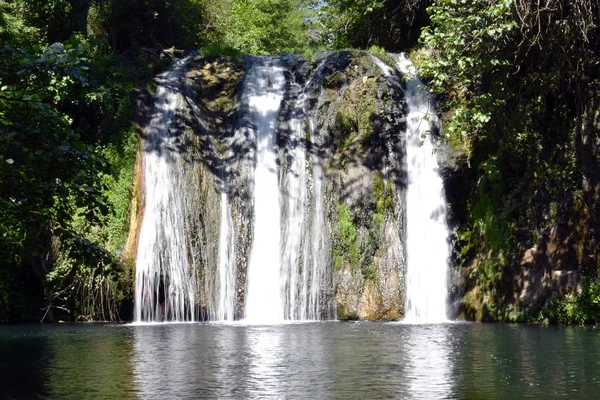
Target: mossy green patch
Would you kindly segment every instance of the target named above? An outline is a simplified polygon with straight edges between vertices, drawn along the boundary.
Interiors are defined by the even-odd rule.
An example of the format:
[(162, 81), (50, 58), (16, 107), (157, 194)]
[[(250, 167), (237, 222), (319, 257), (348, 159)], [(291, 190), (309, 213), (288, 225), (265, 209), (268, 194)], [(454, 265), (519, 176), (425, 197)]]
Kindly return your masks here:
[(337, 206), (339, 233), (334, 250), (334, 262), (337, 270), (341, 269), (345, 262), (349, 263), (352, 272), (359, 265), (358, 242), (357, 229), (354, 223), (352, 213), (346, 204), (342, 203)]
[(368, 58), (365, 53), (353, 55), (348, 66), (343, 72), (337, 71), (325, 77), (324, 82), (327, 96), (322, 105), (330, 111), (327, 113), (334, 116), (331, 130), (333, 137), (334, 153), (333, 166), (345, 170), (349, 162), (356, 162), (370, 150), (371, 143), (370, 139), (375, 130), (374, 123), (376, 112), (376, 105), (378, 82), (381, 73)]
[(393, 198), (393, 189), (390, 180), (384, 181), (383, 177), (381, 173), (376, 173), (374, 178), (373, 187), (373, 191), (375, 198), (376, 214), (382, 217), (381, 223), (383, 221), (383, 217), (387, 209), (392, 211), (395, 206)]
[(551, 322), (555, 322), (567, 324), (578, 324), (580, 325), (598, 323), (600, 322), (600, 280), (596, 279), (592, 279), (585, 282), (582, 292), (578, 294), (569, 294), (556, 299), (550, 300), (546, 307), (542, 310), (538, 318), (540, 320), (548, 319)]
[(396, 67), (396, 61), (381, 47), (374, 45), (367, 50), (371, 53), (371, 54), (375, 56), (390, 67), (394, 69), (398, 68)]
[(213, 43), (202, 47), (200, 50), (201, 55), (207, 60), (213, 60), (219, 58), (227, 57), (237, 62), (241, 62), (243, 58), (242, 53), (238, 50), (230, 46), (223, 44), (217, 43)]

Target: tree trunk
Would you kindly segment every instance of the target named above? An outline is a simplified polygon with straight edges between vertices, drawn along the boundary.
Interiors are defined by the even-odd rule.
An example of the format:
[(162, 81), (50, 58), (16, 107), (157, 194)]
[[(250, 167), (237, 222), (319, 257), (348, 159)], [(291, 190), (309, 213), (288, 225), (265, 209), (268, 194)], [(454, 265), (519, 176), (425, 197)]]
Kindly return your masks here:
[(79, 32), (87, 36), (87, 22), (90, 8), (92, 0), (71, 0), (72, 8), (72, 33)]

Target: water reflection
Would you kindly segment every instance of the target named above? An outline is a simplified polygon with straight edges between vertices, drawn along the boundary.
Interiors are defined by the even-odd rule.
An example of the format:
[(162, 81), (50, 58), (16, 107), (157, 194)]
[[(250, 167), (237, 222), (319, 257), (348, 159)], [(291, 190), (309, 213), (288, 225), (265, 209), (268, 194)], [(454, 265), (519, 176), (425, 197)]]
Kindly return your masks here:
[(408, 397), (415, 399), (424, 399), (441, 398), (453, 392), (455, 348), (452, 344), (451, 324), (443, 324), (441, 325), (409, 325), (404, 348), (405, 348), (407, 357), (406, 379), (408, 383)]
[(46, 325), (24, 325), (20, 326), (0, 326), (0, 399), (80, 399), (84, 398), (121, 399), (137, 398), (131, 387), (132, 379), (130, 357), (132, 353), (132, 345), (127, 332), (116, 326), (99, 326), (82, 325), (68, 326)]
[[(42, 329), (38, 329), (27, 335), (18, 331), (12, 338), (0, 338), (0, 397), (11, 399), (23, 398), (27, 396), (48, 395), (44, 384), (47, 372), (45, 367), (53, 357), (52, 349), (47, 338), (40, 334)], [(39, 361), (32, 363), (31, 359)]]
[(109, 325), (100, 329), (90, 326), (76, 326), (67, 332), (63, 332), (57, 327), (49, 328), (55, 332), (46, 337), (51, 346), (51, 352), (46, 365), (44, 381), (49, 398), (58, 399), (81, 399), (84, 393), (91, 398), (112, 398), (117, 397), (123, 399), (136, 398), (131, 388), (131, 362), (132, 344), (127, 334), (118, 327)]
[(198, 326), (190, 324), (141, 326), (134, 330), (135, 351), (134, 356), (134, 368), (136, 389), (142, 398), (191, 398), (204, 390), (203, 380), (213, 380), (211, 375), (207, 375), (200, 379), (195, 379), (196, 374), (200, 371), (204, 372), (203, 357), (207, 347), (202, 344), (203, 337), (196, 334)]
[(146, 326), (50, 326), (0, 327), (0, 399), (73, 399), (88, 398), (115, 399), (280, 398), (284, 399), (473, 398), (600, 398), (600, 338), (598, 330), (567, 327), (554, 327), (465, 324), (420, 325), (322, 322), (316, 323), (263, 326), (211, 324), (181, 324)]
[[(333, 393), (340, 398), (377, 398), (390, 397), (399, 392), (398, 385), (402, 383), (393, 365), (397, 352), (396, 348), (398, 344), (394, 341), (390, 342), (386, 341), (387, 331), (379, 330), (375, 324), (369, 323), (351, 323), (339, 330), (341, 335), (332, 343), (333, 352), (330, 356), (333, 360), (334, 370), (329, 373), (334, 382)], [(390, 355), (391, 359), (386, 360), (386, 355)], [(362, 331), (366, 335), (356, 335)]]
[(250, 352), (248, 382), (250, 397), (263, 397), (276, 398), (281, 397), (285, 391), (286, 380), (282, 379), (285, 375), (285, 371), (283, 362), (285, 349), (282, 345), (283, 339), (283, 331), (274, 327), (255, 327), (247, 329), (247, 340)]
[(242, 378), (234, 372), (244, 363), (245, 355), (241, 351), (245, 346), (246, 339), (244, 330), (240, 329), (231, 329), (227, 326), (214, 328), (216, 333), (213, 335), (211, 343), (206, 343), (210, 348), (206, 350), (206, 357), (215, 360), (215, 368), (212, 372), (210, 366), (205, 366), (203, 373), (213, 375), (215, 384), (214, 391), (215, 396), (219, 398), (241, 398), (248, 397), (240, 378)]

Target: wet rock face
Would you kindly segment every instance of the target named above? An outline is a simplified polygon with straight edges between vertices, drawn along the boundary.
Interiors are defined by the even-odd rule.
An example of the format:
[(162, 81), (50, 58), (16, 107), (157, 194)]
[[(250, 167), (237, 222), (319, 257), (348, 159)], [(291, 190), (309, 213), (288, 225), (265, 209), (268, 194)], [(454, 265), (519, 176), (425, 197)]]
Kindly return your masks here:
[[(228, 151), (234, 133), (235, 119), (238, 105), (237, 100), (244, 74), (243, 64), (235, 60), (227, 58), (217, 59), (206, 59), (197, 56), (188, 65), (188, 71), (182, 84), (186, 97), (186, 116), (178, 120), (179, 126), (175, 128), (182, 132), (181, 146), (186, 155), (186, 179), (193, 205), (187, 212), (192, 230), (188, 234), (192, 250), (189, 257), (195, 267), (197, 287), (196, 295), (200, 319), (214, 319), (218, 289), (218, 265), (221, 206), (221, 194), (225, 180), (232, 183), (230, 193), (236, 240), (237, 287), (242, 289), (238, 294), (239, 300), (235, 312), (240, 319), (243, 314), (243, 303), (247, 250), (249, 238), (248, 213), (249, 197), (245, 174), (247, 170), (244, 163), (232, 160), (230, 154), (234, 154), (242, 161), (247, 154), (242, 150), (235, 153)], [(224, 164), (233, 164), (234, 168), (224, 170)]]
[(405, 263), (404, 247), (405, 227), (404, 219), (406, 178), (404, 154), (404, 140), (406, 104), (399, 86), (388, 80), (367, 54), (356, 52), (338, 52), (323, 56), (313, 63), (299, 60), (293, 70), (297, 82), (313, 82), (309, 102), (316, 125), (310, 144), (313, 153), (317, 154), (325, 167), (326, 175), (326, 218), (330, 236), (331, 261), (338, 319), (397, 320), (403, 315)]

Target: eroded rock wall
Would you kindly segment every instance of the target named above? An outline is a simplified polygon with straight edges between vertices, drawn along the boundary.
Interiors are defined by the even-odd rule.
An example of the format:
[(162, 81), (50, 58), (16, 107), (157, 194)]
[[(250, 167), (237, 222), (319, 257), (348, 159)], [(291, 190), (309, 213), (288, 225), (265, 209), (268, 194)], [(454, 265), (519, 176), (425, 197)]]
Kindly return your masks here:
[(292, 70), (298, 82), (310, 82), (315, 87), (311, 91), (309, 115), (313, 118), (315, 126), (309, 139), (312, 153), (317, 155), (324, 168), (326, 180), (326, 217), (329, 235), (331, 268), (338, 319), (397, 320), (403, 315), (405, 263), (404, 247), (405, 227), (404, 217), (406, 177), (404, 156), (405, 102), (401, 90), (385, 77), (367, 53), (359, 52), (339, 52), (321, 56), (314, 62), (299, 60)]

